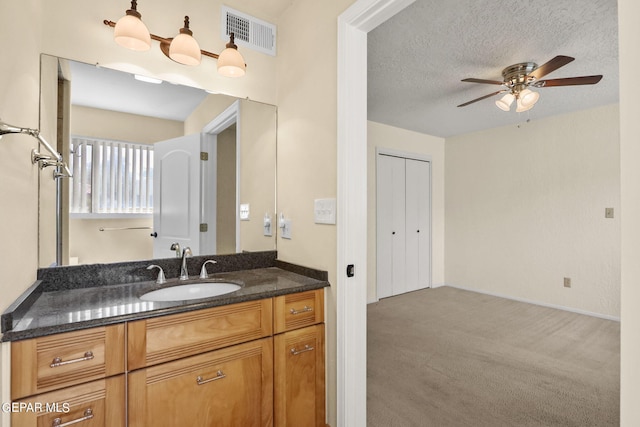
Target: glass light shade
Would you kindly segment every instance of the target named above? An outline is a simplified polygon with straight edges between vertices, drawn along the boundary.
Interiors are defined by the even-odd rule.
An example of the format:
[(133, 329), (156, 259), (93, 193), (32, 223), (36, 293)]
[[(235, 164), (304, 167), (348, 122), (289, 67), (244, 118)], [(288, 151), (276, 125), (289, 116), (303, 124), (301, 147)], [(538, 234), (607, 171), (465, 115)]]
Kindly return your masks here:
[(512, 93), (508, 93), (505, 95), (500, 99), (495, 102), (497, 107), (504, 111), (509, 111), (511, 105), (515, 99), (515, 97)]
[(227, 48), (220, 53), (217, 62), (218, 73), (227, 77), (240, 77), (245, 75), (246, 66), (242, 55), (234, 48)]
[(539, 93), (532, 91), (529, 89), (525, 89), (519, 93), (519, 99), (523, 107), (528, 109), (530, 108), (538, 101), (539, 97)]
[(151, 45), (151, 41), (150, 34), (145, 24), (137, 16), (127, 13), (126, 15), (119, 19), (114, 28), (114, 39), (117, 44), (126, 48), (136, 51), (145, 51), (150, 49)]
[(201, 60), (201, 50), (196, 40), (190, 35), (185, 33), (181, 33), (172, 40), (169, 49), (169, 56), (172, 60), (185, 65), (194, 66), (200, 64)]
[(531, 109), (532, 108), (534, 104), (526, 105), (523, 104), (521, 99), (519, 98), (518, 97), (516, 112), (520, 113)]

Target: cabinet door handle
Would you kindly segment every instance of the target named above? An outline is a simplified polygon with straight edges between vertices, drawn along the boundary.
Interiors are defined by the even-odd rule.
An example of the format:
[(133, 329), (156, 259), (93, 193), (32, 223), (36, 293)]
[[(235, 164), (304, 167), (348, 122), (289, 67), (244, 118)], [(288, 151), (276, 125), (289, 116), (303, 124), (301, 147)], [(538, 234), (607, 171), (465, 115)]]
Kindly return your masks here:
[(225, 378), (227, 376), (220, 370), (218, 370), (215, 377), (208, 379), (204, 380), (202, 376), (198, 376), (196, 379), (196, 383), (199, 385), (202, 385), (207, 383)]
[(293, 308), (289, 312), (293, 315), (301, 314), (299, 313), (312, 312), (313, 310), (313, 308), (305, 305), (302, 310), (297, 310)]
[(84, 412), (83, 417), (63, 423), (62, 422), (62, 418), (55, 418), (52, 423), (52, 427), (63, 427), (78, 423), (84, 421), (92, 419), (94, 416), (91, 408), (87, 408)]
[(65, 365), (79, 362), (83, 361), (92, 360), (94, 357), (92, 351), (89, 351), (85, 352), (84, 357), (63, 361), (61, 357), (55, 357), (50, 365), (51, 368), (53, 368)]
[(315, 350), (314, 349), (314, 347), (310, 346), (307, 343), (302, 350), (296, 350), (296, 348), (291, 348), (290, 353), (293, 355), (297, 355), (306, 352)]

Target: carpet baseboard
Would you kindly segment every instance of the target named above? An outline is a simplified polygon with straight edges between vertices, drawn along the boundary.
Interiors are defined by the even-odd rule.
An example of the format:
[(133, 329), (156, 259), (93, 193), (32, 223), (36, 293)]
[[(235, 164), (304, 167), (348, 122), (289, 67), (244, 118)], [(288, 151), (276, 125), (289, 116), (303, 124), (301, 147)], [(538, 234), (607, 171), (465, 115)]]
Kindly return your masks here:
[(620, 322), (620, 317), (608, 315), (570, 307), (523, 298), (492, 292), (445, 283), (445, 284), (433, 287), (446, 286), (462, 290), (484, 294), (516, 301), (562, 310), (579, 314)]

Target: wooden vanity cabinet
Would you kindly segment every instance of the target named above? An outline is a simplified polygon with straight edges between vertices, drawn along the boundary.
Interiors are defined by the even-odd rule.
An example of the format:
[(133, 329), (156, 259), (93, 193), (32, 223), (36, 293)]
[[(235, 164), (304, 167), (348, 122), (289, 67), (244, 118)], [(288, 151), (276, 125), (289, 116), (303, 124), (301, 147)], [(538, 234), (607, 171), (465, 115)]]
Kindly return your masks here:
[(308, 426), (325, 427), (325, 339), (324, 312), (324, 289), (281, 296), (274, 298), (274, 323), (276, 331), (274, 338), (274, 418), (276, 427), (285, 427)]
[[(11, 413), (12, 425), (19, 427), (69, 425), (117, 427), (173, 426), (325, 426), (324, 307), (324, 289), (310, 291), (169, 315), (20, 341), (12, 342), (11, 395), (14, 404), (50, 404), (42, 410)], [(62, 408), (63, 412), (51, 412), (57, 408)]]

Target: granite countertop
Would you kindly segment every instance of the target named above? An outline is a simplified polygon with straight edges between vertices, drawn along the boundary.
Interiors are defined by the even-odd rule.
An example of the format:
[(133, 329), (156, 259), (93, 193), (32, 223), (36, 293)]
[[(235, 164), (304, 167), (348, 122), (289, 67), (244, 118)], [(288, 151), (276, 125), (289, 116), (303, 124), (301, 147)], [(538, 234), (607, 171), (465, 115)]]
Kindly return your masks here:
[(198, 275), (191, 276), (189, 281), (179, 281), (175, 278), (168, 278), (167, 283), (160, 285), (151, 280), (87, 287), (51, 286), (40, 280), (33, 285), (27, 292), (2, 315), (3, 341), (14, 341), (41, 336), (118, 323), (254, 300), (310, 290), (319, 289), (330, 285), (326, 279), (326, 273), (277, 261), (270, 266), (209, 274), (209, 280), (218, 280), (236, 283), (242, 286), (238, 291), (214, 297), (182, 301), (170, 301), (164, 302), (144, 301), (139, 298), (144, 293), (160, 288), (198, 281)]

